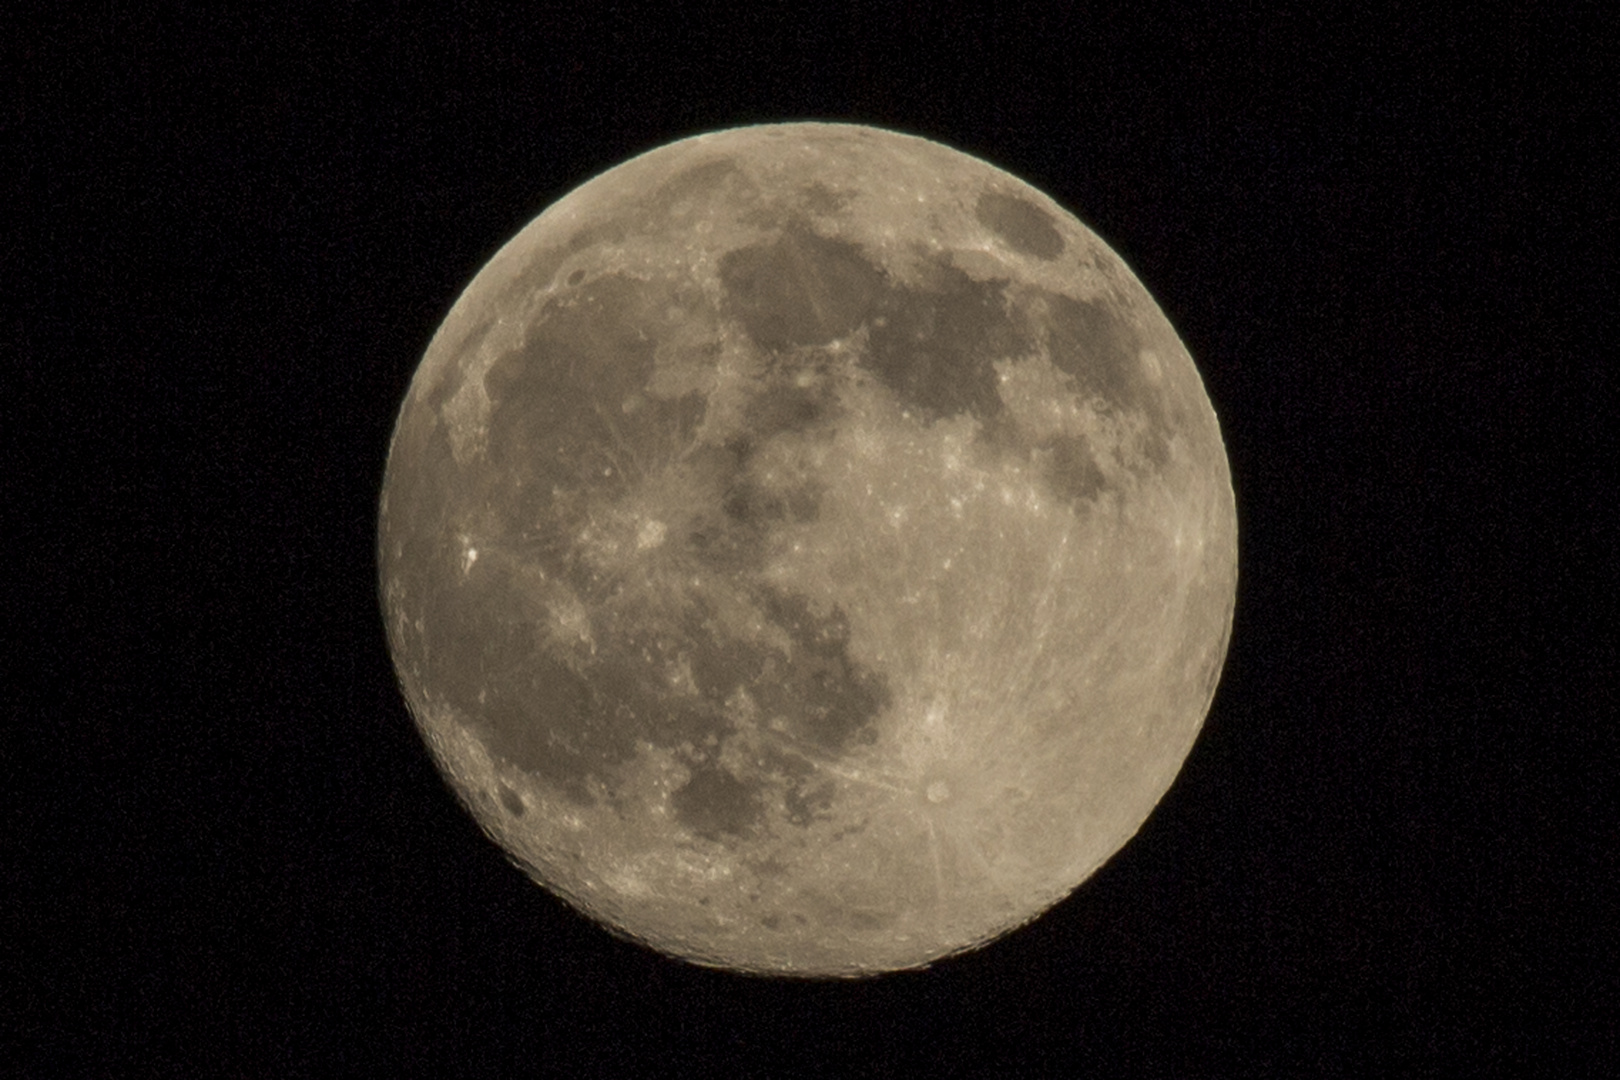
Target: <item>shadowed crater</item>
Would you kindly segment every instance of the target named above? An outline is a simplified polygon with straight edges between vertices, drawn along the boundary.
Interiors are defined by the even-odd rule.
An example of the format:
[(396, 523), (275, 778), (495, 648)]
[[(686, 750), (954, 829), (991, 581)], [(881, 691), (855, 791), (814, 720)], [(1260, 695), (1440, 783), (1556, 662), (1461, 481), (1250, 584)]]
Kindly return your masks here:
[(499, 787), (499, 797), (502, 804), (507, 811), (515, 817), (522, 817), (525, 812), (525, 807), (519, 795), (509, 787), (503, 784)]

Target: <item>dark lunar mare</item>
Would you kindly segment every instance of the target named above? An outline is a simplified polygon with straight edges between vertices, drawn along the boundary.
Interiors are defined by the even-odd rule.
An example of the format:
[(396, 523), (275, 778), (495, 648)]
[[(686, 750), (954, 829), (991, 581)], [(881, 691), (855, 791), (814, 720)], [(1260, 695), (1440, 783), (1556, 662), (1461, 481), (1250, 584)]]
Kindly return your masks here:
[(1065, 251), (1065, 244), (1050, 215), (1027, 200), (1000, 192), (986, 191), (980, 195), (975, 205), (975, 216), (979, 222), (994, 232), (1016, 251), (1044, 260), (1054, 260)]
[[(762, 813), (762, 776), (784, 784), (790, 819), (808, 821), (826, 802), (803, 753), (834, 754), (869, 732), (890, 697), (882, 679), (849, 656), (847, 619), (841, 611), (816, 611), (804, 597), (757, 581), (770, 531), (784, 523), (814, 521), (819, 495), (811, 484), (766, 486), (753, 476), (759, 450), (781, 434), (831, 437), (836, 401), (826, 384), (803, 386), (799, 366), (780, 358), (767, 366), (743, 403), (747, 433), (716, 447), (695, 444), (707, 403), (700, 394), (662, 400), (649, 391), (660, 327), (647, 325), (647, 312), (661, 309), (646, 283), (609, 275), (590, 280), (545, 308), (524, 344), (494, 364), (484, 379), (491, 404), (486, 465), (459, 470), (444, 438), (435, 440), (438, 476), (460, 505), (492, 515), (502, 524), (499, 541), (468, 567), (454, 544), (441, 544), (436, 576), (406, 583), (423, 601), (423, 679), (475, 724), (491, 753), (582, 804), (612, 785), (612, 769), (634, 757), (643, 741), (673, 751), (694, 770), (671, 804), (694, 833), (713, 835), (755, 828)], [(617, 571), (589, 558), (578, 539), (593, 521), (676, 472), (693, 498), (667, 515), (680, 524), (658, 555), (664, 570), (632, 561)], [(729, 707), (741, 690), (781, 744), (738, 777), (718, 763), (715, 747), (736, 725)], [(723, 592), (761, 614), (788, 643), (785, 649), (763, 646), (751, 630), (727, 626), (706, 596)], [(590, 646), (547, 639), (566, 599), (589, 613)], [(672, 694), (667, 674), (685, 665), (697, 692)], [(700, 583), (672, 597), (656, 578), (661, 574)], [(502, 800), (509, 812), (519, 813), (521, 802)]]

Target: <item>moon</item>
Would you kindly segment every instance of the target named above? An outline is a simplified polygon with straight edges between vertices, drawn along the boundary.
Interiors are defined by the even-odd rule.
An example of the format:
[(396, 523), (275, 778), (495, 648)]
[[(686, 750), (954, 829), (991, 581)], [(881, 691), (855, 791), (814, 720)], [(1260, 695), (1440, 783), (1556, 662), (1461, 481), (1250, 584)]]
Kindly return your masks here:
[(418, 367), (394, 429), (379, 510), (379, 582), (389, 644), (405, 700), (448, 782), (490, 837), (534, 879), (614, 932), (702, 966), (799, 976), (857, 976), (915, 967), (982, 945), (1033, 919), (1072, 891), (1134, 835), (1174, 780), (1208, 712), (1226, 652), (1236, 588), (1236, 508), (1219, 424), (1192, 359), (1150, 294), (1105, 242), (1041, 192), (981, 160), (921, 138), (861, 126), (805, 123), (737, 128), (680, 140), (605, 171), (551, 206), (492, 257), (452, 308)]

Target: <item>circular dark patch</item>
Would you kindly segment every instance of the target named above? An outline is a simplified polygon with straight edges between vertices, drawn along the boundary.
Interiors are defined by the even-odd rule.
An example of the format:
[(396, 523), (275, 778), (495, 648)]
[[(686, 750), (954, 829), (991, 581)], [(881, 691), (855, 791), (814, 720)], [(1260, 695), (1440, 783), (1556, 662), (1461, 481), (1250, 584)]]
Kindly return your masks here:
[(979, 197), (975, 210), (977, 220), (997, 235), (1016, 251), (1045, 260), (1054, 259), (1063, 252), (1065, 245), (1061, 235), (1046, 212), (1026, 200), (1000, 193), (986, 191)]

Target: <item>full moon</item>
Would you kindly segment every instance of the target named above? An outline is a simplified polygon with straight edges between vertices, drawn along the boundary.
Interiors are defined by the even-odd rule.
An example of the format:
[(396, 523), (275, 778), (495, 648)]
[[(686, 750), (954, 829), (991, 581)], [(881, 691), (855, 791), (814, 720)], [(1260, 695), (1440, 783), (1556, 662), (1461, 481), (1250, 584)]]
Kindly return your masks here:
[(914, 967), (984, 944), (1039, 915), (1085, 880), (1136, 832), (1174, 780), (1210, 706), (1227, 647), (1236, 585), (1236, 509), (1220, 428), (1193, 361), (1149, 293), (1108, 245), (1040, 191), (985, 162), (925, 139), (860, 126), (802, 123), (732, 129), (671, 143), (600, 174), (550, 207), (502, 248), (467, 287), (427, 348), (396, 422), (380, 505), (378, 574), (388, 638), (405, 699), (447, 781), (490, 837), (532, 878), (614, 932), (694, 963), (761, 974), (855, 976)]

